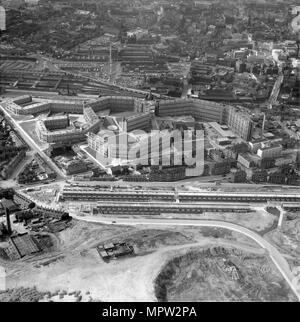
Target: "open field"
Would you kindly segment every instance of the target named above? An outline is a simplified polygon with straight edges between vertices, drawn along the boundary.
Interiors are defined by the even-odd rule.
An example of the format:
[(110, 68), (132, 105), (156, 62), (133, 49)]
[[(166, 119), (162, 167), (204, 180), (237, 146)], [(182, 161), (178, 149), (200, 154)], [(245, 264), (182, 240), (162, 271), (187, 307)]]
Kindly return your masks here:
[[(38, 292), (43, 292), (43, 301), (149, 301), (156, 300), (154, 292), (154, 281), (162, 266), (175, 256), (194, 247), (200, 247), (218, 245), (234, 247), (248, 251), (256, 252), (260, 255), (264, 256), (264, 250), (259, 248), (256, 243), (237, 233), (233, 233), (225, 229), (205, 227), (168, 227), (164, 229), (150, 228), (146, 226), (134, 227), (96, 224), (74, 221), (71, 228), (65, 230), (52, 236), (54, 245), (50, 251), (14, 262), (0, 260), (0, 264), (6, 268), (7, 274), (7, 287), (11, 290), (3, 295), (6, 302), (12, 296), (16, 296), (12, 289), (36, 287)], [(111, 261), (107, 263), (102, 260), (95, 247), (99, 244), (112, 242), (125, 241), (135, 248), (135, 256), (126, 257)]]
[[(247, 213), (229, 212), (205, 212), (201, 214), (169, 214), (171, 213), (162, 214), (159, 216), (142, 215), (136, 216), (131, 216), (128, 218), (151, 218), (155, 219), (160, 218), (171, 219), (179, 219), (216, 220), (224, 221), (237, 224), (248, 228), (252, 230), (262, 234), (276, 228), (278, 221), (278, 217), (262, 210), (255, 210), (252, 212)], [(122, 218), (126, 218), (126, 216), (119, 216)]]

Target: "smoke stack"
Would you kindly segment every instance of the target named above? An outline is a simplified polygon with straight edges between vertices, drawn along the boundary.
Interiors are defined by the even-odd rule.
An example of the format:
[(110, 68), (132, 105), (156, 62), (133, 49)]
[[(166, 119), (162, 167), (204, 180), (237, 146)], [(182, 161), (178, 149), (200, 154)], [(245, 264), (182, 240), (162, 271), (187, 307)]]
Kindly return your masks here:
[(7, 230), (9, 235), (13, 234), (12, 233), (10, 218), (10, 213), (8, 208), (5, 208), (5, 212), (7, 224)]
[(263, 118), (262, 129), (262, 133), (261, 134), (263, 138), (265, 128), (266, 116), (264, 112)]

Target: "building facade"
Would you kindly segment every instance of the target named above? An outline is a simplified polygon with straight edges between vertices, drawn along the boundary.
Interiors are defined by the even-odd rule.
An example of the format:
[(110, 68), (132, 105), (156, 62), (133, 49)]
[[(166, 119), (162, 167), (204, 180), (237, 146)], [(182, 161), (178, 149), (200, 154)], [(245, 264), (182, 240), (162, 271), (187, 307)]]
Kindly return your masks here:
[(211, 122), (215, 121), (221, 123), (224, 117), (224, 113), (225, 105), (209, 101), (202, 100), (186, 99), (177, 99), (175, 100), (168, 100), (160, 101), (156, 109), (156, 115), (160, 117), (171, 116), (175, 117), (188, 115), (192, 116), (196, 119), (203, 122)]
[(227, 117), (226, 118), (228, 127), (239, 136), (246, 141), (250, 140), (252, 136), (254, 125), (249, 115), (245, 114), (246, 113), (241, 112), (234, 107), (228, 107), (226, 110)]

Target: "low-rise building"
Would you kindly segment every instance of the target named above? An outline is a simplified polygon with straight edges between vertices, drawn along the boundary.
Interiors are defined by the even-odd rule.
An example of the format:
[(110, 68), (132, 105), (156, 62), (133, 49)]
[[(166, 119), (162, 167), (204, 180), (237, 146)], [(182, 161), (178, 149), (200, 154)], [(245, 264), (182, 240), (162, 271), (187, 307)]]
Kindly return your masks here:
[(1, 176), (5, 179), (9, 178), (16, 169), (16, 168), (19, 164), (25, 157), (26, 155), (26, 151), (23, 149), (19, 151), (16, 156), (13, 157), (7, 165), (5, 165), (1, 171)]
[(20, 234), (16, 236), (13, 236), (9, 239), (7, 248), (5, 248), (5, 251), (8, 257), (12, 260), (17, 260), (24, 257), (24, 256), (33, 254), (41, 251), (36, 240), (33, 239), (30, 235), (26, 233), (27, 234)]
[(238, 157), (237, 162), (241, 165), (246, 168), (251, 168), (253, 165), (253, 161), (249, 156), (249, 154), (239, 154)]
[(66, 162), (62, 163), (63, 168), (63, 172), (67, 175), (71, 175), (81, 173), (87, 171), (87, 164), (80, 160), (69, 160)]
[(257, 150), (257, 154), (260, 158), (264, 159), (265, 158), (276, 158), (280, 157), (282, 150), (282, 145), (275, 145), (271, 146), (267, 146), (260, 148)]

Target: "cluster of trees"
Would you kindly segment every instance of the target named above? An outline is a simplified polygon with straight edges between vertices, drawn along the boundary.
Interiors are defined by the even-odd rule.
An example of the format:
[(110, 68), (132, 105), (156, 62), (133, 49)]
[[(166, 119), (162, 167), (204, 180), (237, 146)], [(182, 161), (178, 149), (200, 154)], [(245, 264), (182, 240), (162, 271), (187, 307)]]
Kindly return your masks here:
[(19, 288), (9, 289), (6, 291), (0, 293), (0, 302), (39, 302), (39, 300), (43, 299), (47, 293), (42, 293), (38, 291), (35, 287), (33, 288), (27, 288), (21, 287)]
[(38, 179), (35, 170), (32, 166), (31, 164), (30, 164), (26, 166), (23, 171), (19, 174), (18, 178), (18, 182), (21, 184), (25, 184), (25, 183), (38, 181)]

